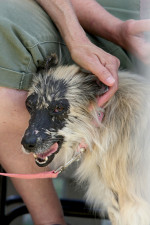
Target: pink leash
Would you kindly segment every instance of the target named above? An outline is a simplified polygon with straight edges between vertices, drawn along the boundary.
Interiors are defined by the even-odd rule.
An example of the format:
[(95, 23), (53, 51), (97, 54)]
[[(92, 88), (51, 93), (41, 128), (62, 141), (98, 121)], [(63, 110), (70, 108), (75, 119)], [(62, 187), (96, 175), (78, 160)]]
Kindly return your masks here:
[(32, 174), (20, 174), (4, 173), (0, 173), (0, 175), (7, 176), (5, 177), (10, 177), (22, 179), (37, 179), (52, 178), (57, 178), (57, 177), (59, 173), (60, 172), (50, 171), (46, 171), (44, 172)]
[(17, 178), (22, 179), (36, 179), (53, 178), (57, 178), (58, 174), (65, 170), (65, 168), (66, 168), (73, 162), (79, 160), (82, 154), (85, 150), (84, 146), (86, 145), (80, 144), (80, 152), (78, 153), (63, 166), (60, 166), (58, 169), (50, 171), (40, 172), (42, 173), (28, 174), (21, 174), (5, 173), (0, 173), (0, 175), (6, 176), (9, 177)]
[(82, 154), (85, 150), (85, 145), (81, 144), (80, 145), (80, 152), (78, 153), (63, 166), (61, 166), (57, 169), (56, 170), (48, 171), (43, 172), (34, 174), (21, 174), (5, 173), (0, 173), (0, 175), (6, 176), (9, 177), (17, 178), (22, 179), (35, 179), (52, 178), (57, 178), (58, 174), (65, 170), (65, 168), (66, 168), (75, 161), (78, 161), (80, 158)]

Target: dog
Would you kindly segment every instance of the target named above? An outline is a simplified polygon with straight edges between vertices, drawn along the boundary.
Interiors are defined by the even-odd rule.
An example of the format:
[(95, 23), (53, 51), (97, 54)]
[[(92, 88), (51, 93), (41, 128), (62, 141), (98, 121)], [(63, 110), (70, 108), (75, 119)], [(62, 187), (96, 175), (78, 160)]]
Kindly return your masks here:
[(38, 166), (47, 166), (50, 164), (55, 168), (67, 162), (83, 149), (86, 149), (81, 158), (76, 171), (75, 176), (79, 184), (85, 187), (85, 194), (87, 202), (97, 210), (103, 210), (107, 212), (113, 225), (150, 225), (150, 136), (149, 132), (150, 122), (150, 85), (146, 79), (142, 76), (122, 71), (119, 72), (119, 86), (117, 91), (113, 97), (101, 108), (97, 106), (97, 97), (103, 95), (109, 88), (99, 81), (96, 76), (87, 71), (83, 71), (78, 65), (63, 66), (57, 65), (57, 57), (52, 54), (35, 75), (26, 102), (26, 106), (31, 116), (28, 127), (22, 139), (22, 144), (26, 153), (33, 153)]

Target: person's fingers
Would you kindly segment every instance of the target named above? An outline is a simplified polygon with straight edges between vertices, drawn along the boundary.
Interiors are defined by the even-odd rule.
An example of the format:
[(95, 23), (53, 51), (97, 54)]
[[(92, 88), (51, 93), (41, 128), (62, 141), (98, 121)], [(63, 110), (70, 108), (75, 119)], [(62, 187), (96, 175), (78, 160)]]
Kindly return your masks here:
[(119, 59), (118, 59), (114, 56), (113, 56), (99, 48), (91, 44), (91, 48), (86, 46), (82, 46), (85, 48), (80, 48), (80, 52), (77, 48), (72, 51), (72, 57), (75, 62), (82, 67), (87, 70), (88, 70), (96, 76), (97, 76), (99, 80), (108, 86), (109, 86), (109, 91), (99, 98), (98, 103), (99, 107), (105, 104), (112, 96), (116, 91), (118, 86), (118, 70), (120, 63)]
[(150, 43), (144, 40), (146, 39), (139, 37), (135, 35), (134, 36), (130, 37), (132, 36), (129, 37), (130, 42), (128, 48), (131, 53), (132, 53), (144, 63), (146, 64), (150, 64)]
[(78, 62), (79, 65), (85, 69), (88, 70), (96, 76), (97, 76), (100, 81), (109, 86), (112, 86), (115, 82), (115, 80), (112, 75), (110, 71), (104, 66), (103, 66), (97, 57), (98, 56), (93, 56), (95, 57), (88, 59), (89, 58), (85, 58), (84, 62), (82, 59), (82, 62)]
[(148, 20), (137, 20), (129, 21), (130, 23), (128, 29), (130, 29), (129, 32), (132, 36), (133, 35), (140, 34), (141, 33), (150, 31), (150, 19), (146, 19)]
[(113, 85), (115, 86), (110, 87), (108, 91), (103, 95), (98, 98), (97, 103), (98, 101), (98, 106), (101, 107), (114, 95), (117, 90), (117, 85)]
[(113, 86), (109, 87), (109, 90), (103, 95), (98, 98), (98, 106), (102, 107), (110, 98), (114, 95), (118, 88), (118, 76), (116, 76), (116, 78), (115, 82)]
[(94, 63), (94, 65), (91, 64), (91, 66), (90, 71), (94, 74), (105, 84), (109, 86), (113, 86), (118, 78), (118, 76), (117, 72), (120, 65), (120, 60), (115, 57), (108, 54), (107, 53), (104, 57), (100, 58), (98, 54), (97, 57), (97, 62), (96, 60), (94, 61), (98, 63)]
[(73, 60), (79, 65), (85, 69), (90, 71), (95, 75), (97, 76), (99, 80), (100, 80), (105, 84), (112, 87), (115, 82), (115, 77), (111, 74), (111, 70), (108, 70), (107, 65), (111, 63), (112, 67), (117, 67), (118, 69), (119, 62), (118, 64), (119, 60), (117, 58), (107, 53), (93, 44), (91, 42), (89, 45), (81, 46), (80, 48), (72, 49), (72, 51), (71, 55)]
[[(137, 46), (136, 44), (135, 49), (133, 53), (144, 63), (146, 64), (150, 64), (150, 44), (145, 42), (141, 40), (141, 41), (138, 42), (137, 40)], [(142, 49), (141, 47), (142, 45)]]
[(89, 65), (89, 70), (95, 75), (97, 76), (100, 81), (109, 86), (112, 86), (115, 82), (115, 80), (111, 73), (107, 68), (100, 64), (100, 62), (96, 63), (93, 67), (92, 64), (90, 67)]

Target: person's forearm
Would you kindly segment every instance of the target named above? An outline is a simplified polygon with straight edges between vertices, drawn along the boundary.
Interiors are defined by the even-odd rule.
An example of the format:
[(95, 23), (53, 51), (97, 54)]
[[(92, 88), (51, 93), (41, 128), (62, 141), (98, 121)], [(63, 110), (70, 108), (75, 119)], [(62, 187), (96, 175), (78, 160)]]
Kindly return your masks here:
[(119, 31), (121, 25), (123, 21), (115, 17), (108, 12), (94, 0), (71, 0), (73, 6), (79, 21), (82, 27), (87, 31), (92, 34), (100, 36), (104, 38), (120, 45), (121, 45), (121, 42), (119, 34), (120, 30)]
[(61, 34), (69, 49), (70, 48), (71, 49), (72, 44), (75, 42), (81, 42), (85, 43), (85, 41), (89, 41), (88, 40), (84, 31), (80, 25), (73, 8), (71, 2), (68, 0), (62, 1), (64, 0), (37, 0), (37, 1), (44, 9), (54, 22)]

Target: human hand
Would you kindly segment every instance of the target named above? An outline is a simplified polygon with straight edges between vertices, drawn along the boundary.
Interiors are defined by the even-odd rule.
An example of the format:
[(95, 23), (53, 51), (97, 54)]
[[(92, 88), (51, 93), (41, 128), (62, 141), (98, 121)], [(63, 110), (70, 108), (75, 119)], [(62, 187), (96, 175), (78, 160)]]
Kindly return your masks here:
[(118, 59), (114, 56), (113, 56), (99, 48), (95, 45), (89, 41), (85, 42), (87, 43), (79, 44), (75, 43), (71, 49), (70, 50), (71, 55), (73, 60), (79, 65), (85, 69), (92, 72), (92, 73), (98, 77), (100, 81), (109, 86), (109, 90), (102, 96), (98, 99), (98, 105), (101, 106), (105, 103), (113, 96), (116, 91), (118, 87), (118, 69), (120, 64), (119, 59)]
[(146, 41), (144, 38), (144, 32), (150, 32), (150, 19), (146, 19), (148, 20), (128, 20), (120, 24), (120, 29), (119, 33), (120, 37), (120, 42), (119, 44), (125, 49), (133, 54), (143, 62), (146, 64), (150, 64), (150, 42)]
[[(109, 91), (101, 97), (98, 101), (99, 106), (101, 106), (114, 94), (117, 89), (118, 85), (118, 77), (117, 73), (119, 65), (119, 60), (115, 57), (105, 52), (90, 42), (86, 35), (84, 30), (81, 25), (80, 25), (74, 10), (70, 1), (46, 1), (38, 0), (38, 3), (43, 7), (54, 22), (63, 38), (71, 54), (73, 60), (79, 65), (85, 69), (90, 71), (94, 74), (105, 84), (110, 87)], [(63, 13), (61, 12), (63, 8)]]

